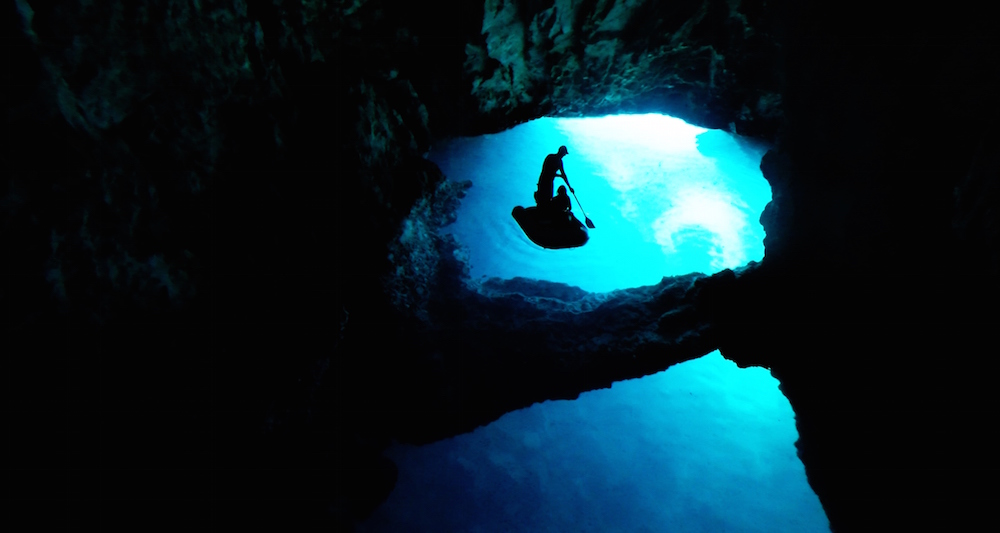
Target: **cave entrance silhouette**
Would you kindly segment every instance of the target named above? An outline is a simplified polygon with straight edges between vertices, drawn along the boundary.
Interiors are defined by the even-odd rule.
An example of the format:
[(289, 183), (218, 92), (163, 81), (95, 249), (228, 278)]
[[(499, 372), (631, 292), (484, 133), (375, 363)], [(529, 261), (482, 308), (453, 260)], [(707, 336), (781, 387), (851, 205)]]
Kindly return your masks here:
[[(736, 268), (763, 257), (763, 231), (758, 218), (771, 198), (771, 189), (758, 168), (767, 147), (722, 131), (700, 128), (666, 115), (647, 114), (581, 118), (542, 118), (496, 134), (448, 140), (434, 146), (428, 155), (451, 180), (473, 182), (458, 211), (456, 222), (444, 229), (468, 250), (471, 277), (526, 278), (566, 283), (595, 293), (655, 284), (664, 277), (698, 272), (709, 274), (728, 268)], [(578, 249), (546, 250), (530, 242), (509, 214), (515, 205), (531, 206), (543, 159), (563, 144), (570, 149), (563, 161), (571, 184), (597, 228), (590, 231), (590, 241)], [(583, 221), (579, 205), (573, 205), (574, 214)]]

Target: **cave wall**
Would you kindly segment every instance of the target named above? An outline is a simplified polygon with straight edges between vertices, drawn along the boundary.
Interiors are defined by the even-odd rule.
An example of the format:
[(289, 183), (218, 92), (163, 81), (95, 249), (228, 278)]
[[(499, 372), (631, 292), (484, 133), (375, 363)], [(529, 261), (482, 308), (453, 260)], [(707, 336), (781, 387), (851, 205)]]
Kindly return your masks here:
[[(996, 472), (987, 420), (996, 412), (989, 354), (998, 269), (996, 95), (998, 49), (985, 8), (966, 1), (940, 9), (877, 9), (849, 2), (677, 1), (440, 2), (435, 9), (380, 1), (104, 2), (16, 0), (5, 12), (8, 142), (3, 148), (4, 331), (13, 355), (7, 362), (18, 436), (13, 484), (23, 488), (24, 509), (56, 524), (100, 519), (111, 529), (159, 514), (155, 503), (180, 495), (179, 524), (206, 508), (223, 524), (348, 527), (390, 491), (395, 471), (378, 453), (390, 438), (421, 442), (464, 431), (536, 401), (567, 396), (660, 369), (718, 348), (739, 364), (771, 367), (797, 414), (800, 456), (835, 530), (892, 529), (911, 524), (974, 524), (996, 493), (972, 484)], [(764, 261), (745, 270), (597, 297), (564, 286), (517, 281), (469, 289), (456, 245), (435, 231), (450, 220), (463, 191), (422, 156), (438, 137), (496, 131), (542, 115), (576, 116), (653, 110), (776, 143), (761, 165), (775, 196), (762, 217), (767, 233)], [(474, 362), (458, 356), (483, 337), (493, 340)], [(72, 470), (78, 481), (51, 476)], [(545, 332), (565, 327), (563, 339)]]
[(766, 137), (774, 135), (780, 115), (779, 75), (774, 67), (775, 45), (767, 15), (756, 2), (710, 2), (692, 0), (663, 3), (636, 1), (593, 1), (523, 2), (501, 0), (485, 2), (481, 36), (466, 45), (465, 74), (470, 78), (477, 111), (504, 124), (540, 116), (570, 116), (657, 111), (681, 117), (699, 125)]
[(995, 88), (996, 40), (973, 5), (946, 9), (876, 10), (849, 2), (814, 10), (803, 6), (787, 7), (788, 24), (782, 46), (784, 131), (778, 148), (766, 156), (762, 166), (776, 197), (761, 218), (767, 232), (764, 268), (744, 278), (730, 295), (743, 302), (721, 310), (722, 352), (742, 364), (761, 364), (771, 368), (796, 413), (800, 456), (835, 530), (881, 530), (924, 527), (962, 530), (974, 528), (994, 490), (978, 488), (976, 480), (997, 469), (989, 450), (995, 443), (978, 419), (998, 406), (988, 391), (996, 365), (985, 353), (991, 344), (997, 283), (990, 217), (980, 207), (994, 202), (989, 171), (990, 122), (996, 115)]

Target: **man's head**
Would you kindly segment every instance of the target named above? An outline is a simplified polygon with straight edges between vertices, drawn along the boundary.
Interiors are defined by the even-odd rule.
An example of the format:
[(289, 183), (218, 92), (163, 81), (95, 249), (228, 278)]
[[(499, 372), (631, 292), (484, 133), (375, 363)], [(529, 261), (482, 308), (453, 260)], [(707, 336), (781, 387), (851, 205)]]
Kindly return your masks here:
[(561, 156), (568, 155), (568, 151), (566, 147), (567, 146), (560, 146), (558, 150), (558, 155)]
[(566, 187), (564, 186), (559, 186), (557, 191), (559, 195), (565, 195), (566, 193)]

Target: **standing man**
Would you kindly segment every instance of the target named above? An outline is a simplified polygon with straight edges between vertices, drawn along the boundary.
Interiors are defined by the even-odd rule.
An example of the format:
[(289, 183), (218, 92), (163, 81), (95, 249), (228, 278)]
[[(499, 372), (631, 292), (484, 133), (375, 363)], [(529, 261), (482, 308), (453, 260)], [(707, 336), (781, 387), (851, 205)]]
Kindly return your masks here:
[(565, 171), (563, 167), (562, 158), (569, 153), (565, 146), (560, 146), (556, 154), (550, 154), (545, 157), (542, 170), (538, 181), (537, 190), (534, 196), (537, 205), (540, 210), (544, 210), (549, 208), (553, 195), (553, 184), (554, 180), (557, 176), (562, 178), (571, 192), (575, 192), (568, 182)]

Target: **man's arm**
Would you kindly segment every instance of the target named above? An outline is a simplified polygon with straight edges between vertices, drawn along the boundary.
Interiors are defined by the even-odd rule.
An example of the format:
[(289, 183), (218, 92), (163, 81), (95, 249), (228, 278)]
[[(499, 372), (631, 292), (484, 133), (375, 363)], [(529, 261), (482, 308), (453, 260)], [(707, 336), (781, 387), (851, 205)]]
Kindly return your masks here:
[(574, 189), (573, 189), (568, 180), (564, 172), (562, 176), (561, 175), (562, 178), (565, 182), (568, 189), (571, 193), (575, 193)]
[(568, 178), (564, 169), (562, 161), (559, 162), (559, 167), (558, 171), (561, 172), (561, 176), (560, 176), (565, 182), (570, 192), (575, 192), (569, 183)]

